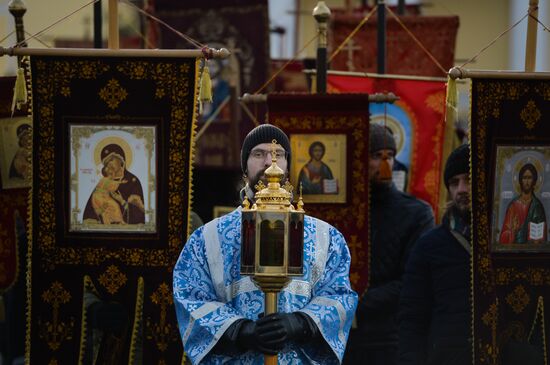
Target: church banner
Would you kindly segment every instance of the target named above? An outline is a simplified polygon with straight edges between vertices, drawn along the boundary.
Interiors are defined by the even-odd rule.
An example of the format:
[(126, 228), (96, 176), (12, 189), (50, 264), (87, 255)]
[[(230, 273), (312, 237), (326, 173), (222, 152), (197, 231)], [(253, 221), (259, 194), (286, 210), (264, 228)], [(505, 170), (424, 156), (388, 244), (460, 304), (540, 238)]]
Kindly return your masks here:
[(410, 78), (402, 76), (381, 75), (369, 76), (329, 74), (327, 80), (327, 88), (329, 93), (369, 92), (394, 92), (400, 99), (393, 103), (379, 103), (370, 105), (371, 122), (385, 125), (391, 129), (396, 140), (397, 152), (393, 174), (395, 184), (400, 189), (428, 202), (432, 207), (435, 217), (439, 217), (445, 211), (446, 189), (442, 177), (444, 162), (452, 149), (455, 138), (455, 126), (444, 121), (445, 83), (444, 79)]
[[(197, 141), (196, 165), (200, 167), (218, 167), (240, 169), (240, 148), (247, 133), (255, 126), (250, 118), (242, 111), (237, 98), (246, 93), (255, 93), (267, 79), (270, 65), (269, 50), (269, 21), (267, 0), (217, 0), (183, 1), (157, 0), (155, 5), (157, 16), (186, 35), (203, 44), (216, 48), (226, 48), (233, 53), (226, 59), (212, 59), (208, 61), (213, 89), (213, 102), (204, 104), (198, 123), (201, 129), (209, 119), (214, 120)], [(176, 49), (190, 47), (189, 43), (173, 32), (161, 29), (161, 48)], [(264, 110), (257, 115), (263, 115)]]
[(21, 217), (23, 223), (26, 219), (27, 215), (27, 202), (28, 188), (20, 191), (9, 190), (0, 192), (0, 205), (3, 209), (0, 209), (0, 296), (12, 287), (16, 281), (21, 280), (21, 271), (24, 267), (24, 263), (21, 263), (20, 248), (21, 242), (18, 241), (16, 221), (17, 216)]
[(18, 281), (24, 281), (25, 267), (25, 262), (22, 261), (21, 250), (27, 249), (21, 246), (22, 242), (19, 241), (16, 220), (19, 216), (22, 222), (25, 222), (27, 217), (28, 197), (28, 189), (15, 189), (13, 190), (4, 190), (0, 191), (0, 227), (0, 295), (11, 289), (14, 284)]
[[(26, 247), (22, 247), (18, 238), (16, 222), (17, 217), (21, 218), (22, 223), (27, 221), (28, 197), (30, 182), (30, 138), (32, 134), (32, 122), (27, 115), (26, 107), (22, 110), (16, 110), (13, 116), (11, 111), (15, 77), (0, 77), (0, 208), (0, 258), (0, 295), (4, 294), (11, 289), (17, 283), (23, 284), (25, 280), (25, 262), (22, 261)], [(24, 304), (24, 298), (18, 298), (20, 304)], [(5, 310), (0, 302), (0, 310)]]
[(48, 364), (142, 364), (181, 363), (182, 347), (172, 301), (171, 271), (188, 234), (192, 146), (196, 108), (198, 60), (190, 58), (82, 57), (47, 56), (31, 58), (34, 135), (33, 143), (32, 244), (28, 251), (31, 264), (27, 340), (27, 361)]
[(473, 228), (473, 252), (472, 263), (474, 352), (475, 364), (499, 364), (508, 351), (522, 345), (531, 349), (531, 356), (535, 355), (540, 359), (547, 359), (547, 347), (545, 307), (550, 300), (550, 245), (548, 221), (550, 210), (550, 128), (547, 122), (550, 118), (550, 80), (492, 79), (472, 79), (471, 139), (472, 155), (471, 165)]
[[(459, 16), (401, 16), (400, 20), (440, 64), (443, 70), (434, 62), (393, 17), (387, 15), (386, 31), (387, 35), (386, 44), (387, 49), (386, 72), (391, 74), (444, 77), (447, 70), (454, 66), (455, 46), (459, 23)], [(343, 71), (376, 72), (377, 68), (377, 21), (373, 15), (363, 26), (338, 55), (331, 62), (331, 69)], [(340, 10), (334, 14), (331, 20), (330, 43), (332, 49), (336, 49), (348, 36), (352, 32), (365, 16), (365, 12), (348, 13)]]
[[(268, 118), (269, 122), (283, 129), (289, 137), (292, 151), (290, 166), (290, 181), (294, 186), (295, 198), (302, 191), (306, 214), (322, 219), (335, 226), (345, 237), (352, 256), (350, 275), (351, 283), (357, 292), (362, 293), (368, 285), (369, 269), (369, 225), (368, 208), (369, 204), (368, 161), (369, 103), (367, 94), (348, 94), (332, 95), (284, 93), (268, 95)], [(321, 168), (314, 168), (313, 159), (320, 160)]]

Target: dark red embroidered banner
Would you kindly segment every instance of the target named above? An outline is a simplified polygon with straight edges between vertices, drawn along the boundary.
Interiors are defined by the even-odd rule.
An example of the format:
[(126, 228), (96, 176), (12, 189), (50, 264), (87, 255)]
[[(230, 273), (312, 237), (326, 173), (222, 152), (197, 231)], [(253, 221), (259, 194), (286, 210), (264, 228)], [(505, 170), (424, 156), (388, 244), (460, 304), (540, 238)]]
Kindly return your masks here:
[[(290, 94), (268, 94), (268, 118), (271, 123), (283, 129), (289, 135), (292, 152), (290, 166), (290, 180), (298, 195), (301, 184), (307, 214), (322, 219), (335, 226), (345, 237), (352, 256), (350, 279), (354, 289), (360, 294), (368, 287), (369, 263), (368, 170), (369, 107), (368, 94), (342, 94), (338, 95), (302, 94), (288, 93)], [(319, 147), (323, 150), (321, 169), (315, 169), (311, 164), (311, 157)]]
[[(387, 50), (386, 73), (392, 74), (445, 77), (445, 72), (438, 67), (416, 43), (394, 18), (388, 15), (387, 22), (387, 35), (386, 44)], [(437, 17), (421, 16), (404, 16), (399, 18), (405, 25), (442, 66), (445, 71), (454, 66), (455, 45), (459, 22), (458, 16)], [(338, 55), (331, 61), (331, 69), (335, 70), (367, 72), (376, 72), (377, 68), (377, 24), (376, 17), (372, 16)], [(351, 33), (364, 17), (365, 12), (348, 14), (338, 11), (331, 20), (331, 46), (334, 51)]]

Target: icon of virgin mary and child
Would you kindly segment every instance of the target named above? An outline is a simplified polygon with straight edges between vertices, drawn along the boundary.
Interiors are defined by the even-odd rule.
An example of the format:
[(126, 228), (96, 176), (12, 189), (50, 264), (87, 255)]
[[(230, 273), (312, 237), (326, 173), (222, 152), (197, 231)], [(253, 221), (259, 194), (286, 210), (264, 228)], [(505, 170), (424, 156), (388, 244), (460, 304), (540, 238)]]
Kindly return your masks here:
[(101, 151), (101, 161), (103, 166), (101, 170), (102, 176), (92, 192), (84, 210), (83, 219), (86, 222), (94, 222), (107, 225), (118, 224), (145, 224), (145, 212), (142, 186), (138, 178), (126, 168), (126, 157), (123, 149), (117, 144), (108, 144)]

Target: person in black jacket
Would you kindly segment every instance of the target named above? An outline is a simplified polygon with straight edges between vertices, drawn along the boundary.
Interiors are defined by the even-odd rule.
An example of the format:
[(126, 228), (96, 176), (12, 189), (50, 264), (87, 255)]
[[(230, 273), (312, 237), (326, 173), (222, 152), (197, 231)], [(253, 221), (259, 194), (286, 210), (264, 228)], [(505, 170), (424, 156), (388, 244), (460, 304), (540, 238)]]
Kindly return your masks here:
[(445, 183), (452, 199), (451, 204), (445, 214), (441, 225), (422, 236), (414, 247), (406, 267), (401, 294), (399, 310), (399, 365), (463, 365), (472, 364), (470, 285), (470, 260), (471, 250), (470, 241), (471, 210), (469, 168), (469, 144), (461, 146), (451, 153), (446, 163), (444, 174)]
[(361, 296), (356, 313), (356, 327), (351, 330), (343, 364), (395, 365), (397, 361), (398, 342), (396, 317), (405, 264), (413, 244), (422, 233), (434, 226), (434, 219), (431, 207), (426, 203), (398, 190), (392, 182), (392, 168), (396, 152), (395, 140), (390, 130), (384, 126), (371, 123), (369, 146), (370, 155), (369, 162), (369, 174), (371, 189), (370, 223), (371, 243), (371, 262), (369, 287)]

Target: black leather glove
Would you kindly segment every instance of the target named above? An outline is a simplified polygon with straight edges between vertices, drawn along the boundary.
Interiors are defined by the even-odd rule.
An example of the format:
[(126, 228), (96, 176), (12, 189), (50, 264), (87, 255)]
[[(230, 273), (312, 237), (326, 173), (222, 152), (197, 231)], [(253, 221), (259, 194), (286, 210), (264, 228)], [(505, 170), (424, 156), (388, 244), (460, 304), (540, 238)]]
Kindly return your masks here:
[(302, 343), (318, 337), (319, 333), (318, 329), (314, 322), (305, 314), (298, 312), (292, 313), (274, 313), (261, 318), (256, 323), (256, 327), (257, 341), (261, 344), (263, 348), (276, 352), (281, 351), (285, 344), (290, 341)]
[(239, 333), (239, 345), (243, 348), (261, 352), (265, 354), (272, 355), (276, 355), (281, 349), (274, 347), (267, 343), (264, 343), (258, 333), (258, 327), (257, 322), (247, 321), (242, 326)]
[(303, 313), (297, 312), (293, 313), (277, 313), (262, 317), (256, 322), (246, 319), (241, 319), (234, 322), (225, 332), (214, 348), (214, 353), (229, 355), (245, 352), (249, 350), (260, 352), (270, 355), (275, 355), (282, 350), (287, 342), (292, 341), (302, 343), (308, 341), (317, 339), (319, 336), (319, 331), (313, 320)]
[(246, 319), (241, 319), (234, 322), (225, 332), (212, 351), (217, 354), (222, 354), (227, 356), (231, 356), (251, 350), (261, 352), (266, 354), (275, 355), (277, 351), (263, 346), (259, 341), (256, 331), (257, 329), (256, 322)]

